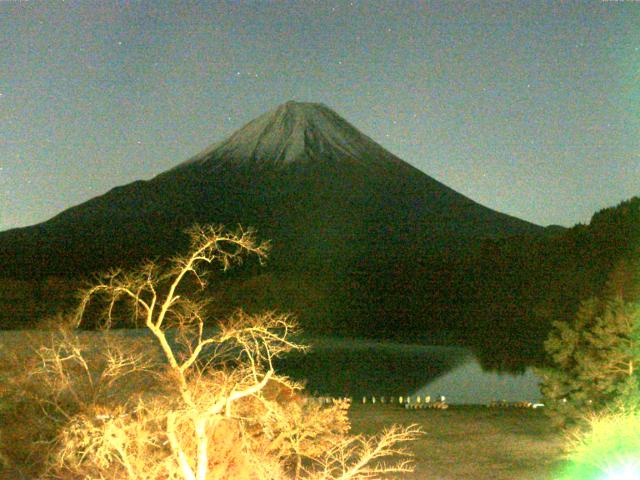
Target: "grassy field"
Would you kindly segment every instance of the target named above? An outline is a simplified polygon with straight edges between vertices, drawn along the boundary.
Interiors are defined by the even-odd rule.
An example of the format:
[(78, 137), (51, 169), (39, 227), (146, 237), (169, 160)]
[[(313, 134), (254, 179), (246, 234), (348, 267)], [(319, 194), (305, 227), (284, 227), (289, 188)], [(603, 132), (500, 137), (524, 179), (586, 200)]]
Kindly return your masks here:
[(354, 432), (373, 434), (392, 424), (419, 424), (426, 433), (423, 437), (409, 445), (416, 456), (417, 469), (414, 473), (405, 477), (409, 479), (445, 480), (552, 480), (562, 461), (561, 452), (562, 436), (552, 430), (548, 420), (541, 410), (519, 409), (497, 409), (480, 406), (453, 406), (446, 410), (406, 410), (389, 405), (363, 405), (357, 404), (352, 406), (351, 416)]
[[(408, 446), (415, 453), (416, 471), (403, 477), (407, 479), (434, 480), (553, 480), (562, 462), (561, 455), (562, 437), (550, 429), (548, 421), (540, 410), (507, 410), (491, 409), (481, 406), (454, 406), (445, 411), (431, 410), (409, 411), (393, 406), (352, 405), (350, 415), (355, 433), (374, 434), (395, 423), (404, 424), (418, 423), (426, 434)], [(0, 466), (0, 479), (27, 479), (12, 470), (3, 470)]]

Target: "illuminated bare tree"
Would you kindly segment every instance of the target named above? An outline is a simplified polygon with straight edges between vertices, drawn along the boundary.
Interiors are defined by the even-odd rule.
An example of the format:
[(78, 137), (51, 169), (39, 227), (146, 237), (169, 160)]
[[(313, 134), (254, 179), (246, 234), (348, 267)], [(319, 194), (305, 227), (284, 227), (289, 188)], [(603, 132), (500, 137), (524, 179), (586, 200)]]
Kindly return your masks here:
[[(103, 306), (101, 320), (106, 336), (125, 306), (135, 324), (144, 326), (159, 347), (127, 351), (126, 347), (95, 352), (90, 340), (78, 343), (76, 333), (38, 351), (40, 367), (35, 379), (56, 395), (40, 397), (47, 411), (56, 412), (64, 420), (52, 448), (44, 478), (180, 479), (184, 480), (290, 478), (326, 480), (376, 478), (389, 473), (410, 471), (413, 466), (406, 460), (386, 465), (389, 456), (408, 454), (396, 445), (415, 438), (419, 432), (415, 427), (394, 428), (373, 439), (349, 435), (348, 402), (337, 402), (326, 408), (305, 397), (300, 385), (275, 372), (273, 361), (280, 354), (306, 348), (295, 341), (297, 325), (289, 316), (270, 312), (254, 316), (239, 311), (213, 328), (205, 328), (207, 302), (194, 296), (194, 290), (203, 291), (208, 266), (216, 264), (225, 271), (250, 254), (264, 260), (269, 244), (257, 242), (252, 231), (227, 232), (220, 227), (198, 226), (190, 229), (191, 247), (187, 255), (177, 257), (167, 264), (149, 262), (134, 271), (115, 270), (98, 278), (97, 282), (82, 292), (80, 305), (74, 317), (77, 326), (96, 305)], [(109, 394), (115, 385), (126, 386), (126, 396)], [(125, 334), (120, 334), (118, 345), (135, 342)]]

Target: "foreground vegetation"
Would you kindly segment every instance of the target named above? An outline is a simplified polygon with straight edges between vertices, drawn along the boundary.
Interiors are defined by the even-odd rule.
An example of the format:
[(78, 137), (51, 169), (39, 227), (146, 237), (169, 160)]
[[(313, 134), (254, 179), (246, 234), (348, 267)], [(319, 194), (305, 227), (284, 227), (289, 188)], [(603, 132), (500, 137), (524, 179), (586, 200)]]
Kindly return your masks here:
[[(212, 335), (205, 334), (204, 319), (208, 314), (207, 299), (194, 296), (194, 291), (204, 287), (208, 265), (215, 264), (226, 270), (249, 254), (264, 258), (269, 245), (256, 242), (252, 232), (227, 233), (222, 228), (196, 227), (190, 230), (191, 251), (166, 263), (149, 262), (132, 271), (115, 270), (101, 276), (80, 294), (80, 308), (72, 315), (61, 315), (52, 322), (58, 327), (44, 343), (25, 335), (21, 342), (1, 344), (0, 374), (2, 378), (0, 448), (3, 469), (15, 478), (159, 480), (262, 479), (352, 480), (379, 478), (391, 473), (406, 473), (414, 469), (401, 443), (417, 438), (420, 432), (416, 425), (389, 427), (376, 436), (352, 435), (347, 414), (349, 401), (335, 402), (327, 408), (305, 397), (301, 387), (274, 370), (273, 360), (283, 353), (306, 348), (296, 342), (296, 323), (288, 316), (269, 312), (253, 316), (240, 311), (221, 323)], [(152, 337), (134, 339), (111, 334), (110, 327), (124, 319), (150, 330)], [(83, 336), (77, 329), (89, 315), (104, 332)]]

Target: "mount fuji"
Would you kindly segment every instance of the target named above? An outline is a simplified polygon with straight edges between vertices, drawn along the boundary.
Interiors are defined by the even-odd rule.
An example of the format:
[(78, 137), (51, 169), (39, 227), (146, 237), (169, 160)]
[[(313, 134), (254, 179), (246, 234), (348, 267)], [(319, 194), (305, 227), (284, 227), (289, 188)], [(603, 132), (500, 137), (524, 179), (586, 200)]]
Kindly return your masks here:
[(344, 269), (371, 258), (421, 257), (444, 251), (459, 251), (483, 238), (540, 233), (543, 228), (482, 206), (432, 178), (395, 156), (322, 104), (288, 102), (250, 122), (226, 139), (209, 147), (201, 153), (148, 181), (134, 181), (69, 209), (41, 224), (0, 233), (0, 276), (38, 278), (48, 275), (74, 276), (122, 264), (134, 264), (145, 258), (167, 255), (184, 246), (183, 229), (196, 222), (256, 227), (260, 237), (271, 239), (274, 246), (270, 263), (278, 269)]

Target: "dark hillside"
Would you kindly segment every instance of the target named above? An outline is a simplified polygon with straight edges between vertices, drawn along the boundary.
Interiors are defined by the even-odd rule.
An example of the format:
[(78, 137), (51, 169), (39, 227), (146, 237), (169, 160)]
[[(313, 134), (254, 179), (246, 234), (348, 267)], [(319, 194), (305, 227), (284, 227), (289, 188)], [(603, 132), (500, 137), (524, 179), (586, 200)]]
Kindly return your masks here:
[[(469, 277), (478, 281), (467, 282), (467, 294), (462, 295), (471, 301), (465, 312), (467, 334), (470, 342), (480, 344), (486, 364), (494, 366), (502, 358), (517, 358), (519, 354), (542, 360), (542, 344), (553, 321), (567, 321), (573, 318), (581, 301), (594, 296), (609, 297), (620, 296), (627, 300), (637, 300), (640, 296), (640, 197), (635, 197), (614, 207), (604, 209), (594, 214), (589, 225), (579, 224), (558, 234), (554, 233), (550, 237), (485, 241), (482, 249), (471, 263)], [(491, 331), (496, 342), (482, 342), (482, 335)]]

